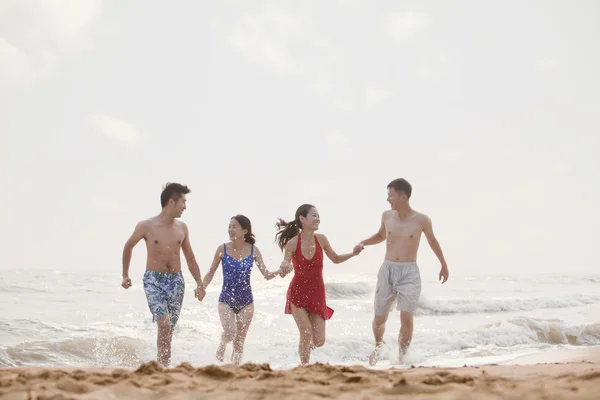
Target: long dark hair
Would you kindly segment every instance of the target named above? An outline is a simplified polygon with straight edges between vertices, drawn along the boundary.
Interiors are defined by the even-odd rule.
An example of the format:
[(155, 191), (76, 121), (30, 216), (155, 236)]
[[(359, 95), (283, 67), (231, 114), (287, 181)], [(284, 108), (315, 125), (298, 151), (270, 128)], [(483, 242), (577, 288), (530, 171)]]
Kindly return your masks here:
[(239, 214), (234, 216), (230, 219), (234, 219), (240, 224), (241, 228), (247, 230), (247, 232), (244, 237), (245, 241), (250, 244), (255, 244), (256, 241), (253, 232), (252, 234), (251, 221), (246, 216)]
[(275, 238), (278, 243), (278, 245), (282, 251), (289, 240), (298, 235), (302, 227), (300, 220), (300, 216), (306, 217), (311, 209), (316, 208), (310, 204), (303, 204), (296, 210), (295, 217), (293, 221), (287, 222), (280, 218), (276, 225), (278, 231), (276, 234)]

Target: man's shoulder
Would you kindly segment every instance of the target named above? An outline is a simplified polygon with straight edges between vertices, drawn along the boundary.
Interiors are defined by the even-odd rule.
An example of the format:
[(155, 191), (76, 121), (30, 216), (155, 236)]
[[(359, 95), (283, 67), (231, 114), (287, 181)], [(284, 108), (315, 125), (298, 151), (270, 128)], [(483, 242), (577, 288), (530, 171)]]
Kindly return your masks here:
[(154, 222), (154, 218), (156, 217), (151, 217), (140, 221), (137, 223), (137, 227), (144, 228), (150, 227)]
[(425, 223), (430, 221), (430, 217), (426, 214), (415, 210), (413, 210), (415, 213), (415, 218), (424, 223)]
[(428, 216), (424, 213), (413, 209), (413, 211), (417, 217), (422, 218), (427, 218)]
[(175, 220), (174, 223), (176, 228), (181, 231), (186, 235), (188, 234), (188, 227), (186, 223), (180, 220)]
[(382, 212), (382, 218), (386, 218), (386, 217), (390, 216), (393, 211), (394, 210), (388, 209), (390, 210), (386, 210)]

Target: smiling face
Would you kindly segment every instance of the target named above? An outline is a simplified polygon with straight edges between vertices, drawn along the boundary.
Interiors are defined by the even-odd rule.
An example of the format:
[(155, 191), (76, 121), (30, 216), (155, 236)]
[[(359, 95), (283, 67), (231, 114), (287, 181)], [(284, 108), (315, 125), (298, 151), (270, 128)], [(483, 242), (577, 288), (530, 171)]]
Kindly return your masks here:
[(185, 194), (182, 194), (177, 200), (173, 199), (173, 198), (169, 200), (172, 209), (171, 209), (173, 217), (177, 218), (181, 217), (183, 212), (186, 208), (186, 198)]
[(186, 208), (186, 195), (192, 191), (187, 186), (177, 183), (168, 182), (165, 186), (160, 196), (160, 200), (162, 209), (161, 213), (172, 218), (177, 218), (181, 217), (183, 212)]
[(393, 188), (389, 187), (388, 190), (388, 195), (387, 200), (393, 210), (397, 210), (402, 207), (406, 205), (408, 198), (406, 194), (402, 191), (397, 191)]
[(306, 217), (302, 216), (299, 217), (300, 221), (302, 224), (302, 229), (307, 229), (315, 231), (319, 229), (320, 219), (319, 213), (315, 207), (312, 207), (307, 213)]
[(234, 218), (232, 218), (229, 223), (228, 232), (230, 240), (233, 241), (239, 239), (245, 238), (245, 237), (248, 232), (248, 230), (242, 228), (239, 222)]

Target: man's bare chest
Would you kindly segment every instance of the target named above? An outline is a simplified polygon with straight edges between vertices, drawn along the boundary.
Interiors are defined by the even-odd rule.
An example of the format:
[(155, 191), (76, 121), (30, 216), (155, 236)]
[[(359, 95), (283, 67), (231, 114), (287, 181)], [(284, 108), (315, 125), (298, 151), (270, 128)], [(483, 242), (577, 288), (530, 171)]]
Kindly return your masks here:
[(390, 218), (385, 221), (386, 234), (388, 238), (393, 239), (406, 241), (419, 240), (422, 232), (422, 228), (418, 221), (413, 220), (403, 221), (397, 218)]
[(144, 237), (149, 248), (157, 250), (176, 249), (180, 248), (185, 236), (184, 230), (174, 227), (166, 228), (158, 226), (160, 227), (154, 227), (147, 232)]

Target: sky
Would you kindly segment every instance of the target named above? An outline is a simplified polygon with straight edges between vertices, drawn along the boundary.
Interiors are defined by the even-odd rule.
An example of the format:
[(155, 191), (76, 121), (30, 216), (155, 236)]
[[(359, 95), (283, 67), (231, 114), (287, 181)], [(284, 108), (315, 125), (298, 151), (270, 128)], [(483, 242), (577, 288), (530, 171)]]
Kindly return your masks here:
[[(321, 231), (341, 254), (378, 230), (381, 213), (388, 208), (386, 185), (401, 176), (413, 184), (412, 208), (429, 215), (453, 276), (560, 273), (597, 275), (600, 216), (600, 160), (600, 4), (593, 1), (552, 2), (544, 1), (364, 1), (358, 0), (173, 2), (130, 0), (3, 0), (0, 4), (0, 219), (0, 269), (40, 269), (104, 271), (120, 282), (122, 246), (138, 221), (159, 213), (161, 188), (168, 180), (186, 184), (192, 189), (183, 218), (190, 228), (190, 239), (204, 275), (217, 246), (227, 240), (228, 218), (241, 212), (250, 218), (268, 268), (277, 269), (282, 256), (274, 241), (276, 218), (291, 219), (300, 203), (315, 203), (321, 215)], [(384, 255), (383, 243), (340, 265), (326, 264), (326, 273), (376, 274)], [(423, 237), (418, 259), (422, 274), (435, 279), (440, 265)], [(134, 251), (131, 273), (142, 274), (146, 252), (142, 242)]]

